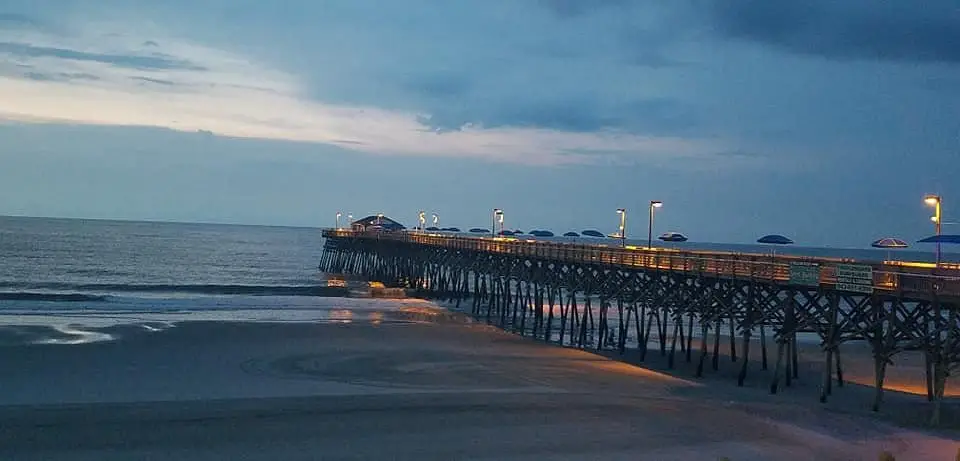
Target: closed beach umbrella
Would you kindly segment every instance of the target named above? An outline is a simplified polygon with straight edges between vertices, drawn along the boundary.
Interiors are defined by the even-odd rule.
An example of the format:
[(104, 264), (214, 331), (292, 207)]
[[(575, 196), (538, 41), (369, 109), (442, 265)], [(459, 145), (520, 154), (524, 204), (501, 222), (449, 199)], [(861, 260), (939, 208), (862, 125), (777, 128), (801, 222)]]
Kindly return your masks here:
[(604, 234), (596, 230), (585, 230), (581, 232), (582, 235), (592, 237), (603, 238)]
[[(909, 245), (904, 241), (900, 239), (888, 237), (889, 238), (883, 238), (872, 242), (871, 246), (875, 248), (892, 249), (907, 248)], [(890, 260), (891, 258), (891, 253), (889, 250), (887, 253), (887, 259)]]

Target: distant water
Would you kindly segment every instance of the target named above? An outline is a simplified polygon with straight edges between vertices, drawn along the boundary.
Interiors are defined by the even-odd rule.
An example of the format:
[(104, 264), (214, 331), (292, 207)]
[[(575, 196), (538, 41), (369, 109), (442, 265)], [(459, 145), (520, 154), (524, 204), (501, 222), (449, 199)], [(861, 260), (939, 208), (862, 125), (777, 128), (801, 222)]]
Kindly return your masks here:
[(100, 340), (104, 337), (76, 326), (141, 323), (155, 329), (179, 320), (246, 320), (341, 321), (368, 317), (382, 319), (385, 305), (374, 301), (341, 298), (345, 289), (330, 286), (317, 268), (324, 244), (320, 229), (222, 225), (5, 217), (0, 217), (0, 333), (9, 333), (10, 325), (55, 325), (51, 337), (68, 343)]
[(114, 296), (179, 294), (312, 295), (327, 286), (316, 269), (322, 249), (323, 240), (318, 229), (195, 224), (0, 217), (0, 300), (16, 300), (19, 296), (26, 300), (82, 301)]

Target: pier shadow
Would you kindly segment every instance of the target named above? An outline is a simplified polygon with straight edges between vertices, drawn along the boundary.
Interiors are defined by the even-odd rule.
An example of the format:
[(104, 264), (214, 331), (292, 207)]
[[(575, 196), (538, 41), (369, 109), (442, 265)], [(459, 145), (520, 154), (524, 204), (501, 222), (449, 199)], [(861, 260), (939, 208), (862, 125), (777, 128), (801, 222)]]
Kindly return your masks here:
[[(713, 370), (712, 344), (704, 363), (701, 377), (696, 376), (700, 354), (698, 340), (694, 340), (690, 362), (678, 346), (671, 364), (669, 349), (663, 352), (652, 344), (643, 358), (640, 349), (628, 347), (622, 354), (615, 350), (594, 351), (600, 355), (677, 378), (701, 383), (706, 385), (677, 387), (671, 391), (674, 395), (725, 404), (734, 403), (750, 405), (754, 410), (768, 412), (776, 418), (791, 418), (784, 414), (784, 405), (811, 410), (820, 409), (832, 413), (872, 418), (906, 428), (931, 429), (929, 425), (933, 404), (927, 399), (922, 364), (921, 354), (906, 352), (894, 358), (896, 364), (888, 368), (882, 403), (876, 413), (871, 409), (875, 393), (872, 357), (866, 344), (851, 344), (841, 348), (843, 363), (843, 381), (839, 382), (834, 372), (827, 401), (820, 404), (819, 399), (824, 370), (822, 352), (817, 344), (800, 344), (797, 373), (788, 386), (782, 373), (777, 394), (770, 393), (776, 360), (776, 348), (768, 349), (767, 366), (765, 370), (758, 341), (751, 344), (747, 377), (742, 387), (736, 384), (745, 357), (739, 354), (734, 362), (729, 351), (729, 339), (721, 337), (722, 345), (717, 368)], [(942, 401), (941, 421), (935, 430), (948, 432), (953, 438), (960, 435), (960, 399), (955, 385)], [(898, 370), (896, 363), (906, 364)]]

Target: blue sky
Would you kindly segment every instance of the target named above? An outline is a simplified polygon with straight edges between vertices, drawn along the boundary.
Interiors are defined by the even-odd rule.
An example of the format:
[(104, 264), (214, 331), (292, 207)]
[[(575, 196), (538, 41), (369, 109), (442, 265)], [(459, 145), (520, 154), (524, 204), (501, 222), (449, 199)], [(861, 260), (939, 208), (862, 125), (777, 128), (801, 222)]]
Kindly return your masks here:
[(666, 202), (657, 219), (657, 231), (677, 230), (698, 241), (749, 242), (768, 232), (784, 233), (803, 244), (861, 246), (883, 235), (919, 239), (933, 230), (921, 198), (926, 192), (943, 194), (947, 222), (960, 207), (960, 12), (954, 1), (896, 2), (811, 0), (803, 2), (681, 0), (674, 2), (616, 0), (344, 1), (141, 0), (4, 0), (0, 5), (0, 208), (2, 214), (329, 226), (337, 209), (359, 215), (381, 211), (410, 224), (420, 208), (440, 214), (443, 225), (486, 226), (492, 207), (505, 208), (509, 227), (615, 231), (617, 207), (629, 209), (628, 234), (645, 233), (645, 204), (653, 198)]

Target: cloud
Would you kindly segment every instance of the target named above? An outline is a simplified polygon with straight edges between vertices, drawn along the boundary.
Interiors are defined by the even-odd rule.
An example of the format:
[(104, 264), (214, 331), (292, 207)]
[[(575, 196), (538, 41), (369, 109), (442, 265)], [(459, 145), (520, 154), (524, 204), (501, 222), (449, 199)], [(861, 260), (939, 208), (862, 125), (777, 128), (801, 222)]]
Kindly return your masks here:
[[(498, 162), (545, 165), (622, 162), (661, 158), (698, 158), (729, 148), (724, 141), (677, 137), (630, 131), (637, 123), (627, 106), (612, 104), (607, 97), (594, 101), (590, 96), (552, 97), (553, 91), (516, 99), (509, 92), (495, 93), (484, 75), (439, 70), (423, 71), (417, 78), (381, 79), (383, 88), (405, 89), (405, 94), (417, 96), (404, 105), (388, 99), (330, 101), (314, 92), (318, 82), (280, 68), (267, 59), (207, 45), (132, 22), (74, 26), (75, 36), (34, 34), (27, 42), (0, 39), (0, 51), (20, 57), (35, 75), (31, 78), (0, 72), (0, 98), (5, 101), (0, 117), (34, 122), (163, 127), (190, 132), (209, 130), (221, 137), (272, 139), (331, 144), (351, 150), (387, 155), (477, 158)], [(490, 104), (465, 103), (490, 90)], [(343, 77), (372, 75), (376, 73), (351, 73), (348, 67), (335, 73)], [(146, 42), (155, 43), (147, 54), (142, 50)], [(67, 75), (92, 77), (69, 79)]]
[(10, 13), (0, 13), (0, 26), (5, 27), (41, 27), (41, 22), (33, 18), (26, 15)]
[(725, 36), (762, 43), (795, 53), (845, 60), (862, 59), (913, 62), (960, 62), (960, 16), (956, 2), (952, 0), (925, 0), (921, 2), (858, 0), (812, 0), (801, 2), (774, 2), (763, 0), (746, 0), (733, 2), (708, 2), (707, 18)]
[(167, 70), (174, 69), (198, 71), (207, 70), (203, 67), (187, 61), (161, 55), (126, 55), (88, 52), (64, 48), (37, 46), (25, 43), (11, 42), (0, 42), (0, 52), (23, 58), (38, 58), (49, 57), (79, 61), (89, 61), (114, 65), (120, 67), (142, 70)]
[(131, 79), (153, 84), (168, 86), (174, 86), (178, 84), (170, 80), (161, 79), (139, 76), (134, 76), (129, 78)]
[(574, 0), (541, 0), (540, 4), (558, 17), (567, 19), (580, 17), (596, 11), (613, 7), (620, 7), (628, 5), (628, 0), (594, 0), (590, 1)]

